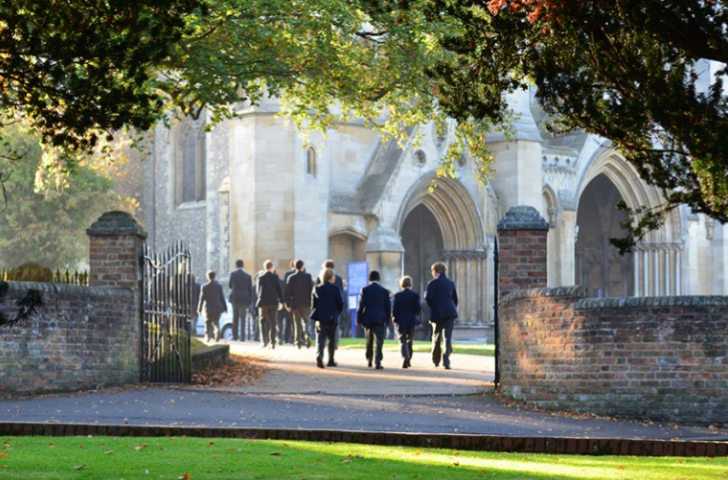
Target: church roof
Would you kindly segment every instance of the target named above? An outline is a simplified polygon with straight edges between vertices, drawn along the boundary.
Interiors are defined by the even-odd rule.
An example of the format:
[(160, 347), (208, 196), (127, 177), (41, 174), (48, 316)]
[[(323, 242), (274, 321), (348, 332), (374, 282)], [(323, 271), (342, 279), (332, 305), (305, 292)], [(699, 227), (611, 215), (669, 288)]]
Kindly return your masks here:
[[(395, 171), (398, 164), (404, 153), (403, 149), (395, 139), (381, 140), (374, 152), (363, 177), (354, 195), (336, 194), (330, 198), (330, 210), (341, 213), (364, 214), (373, 212), (377, 203), (382, 197), (387, 185)], [(414, 127), (409, 127), (405, 130), (408, 136), (414, 132)]]

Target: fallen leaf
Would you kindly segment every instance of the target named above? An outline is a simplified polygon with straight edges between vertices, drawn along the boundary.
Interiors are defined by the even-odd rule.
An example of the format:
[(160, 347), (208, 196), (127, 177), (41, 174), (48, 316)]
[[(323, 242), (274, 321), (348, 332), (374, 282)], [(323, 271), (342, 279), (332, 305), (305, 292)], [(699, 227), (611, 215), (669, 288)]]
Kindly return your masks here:
[(112, 451), (108, 451), (104, 453), (107, 455), (109, 455), (115, 453)]
[(282, 454), (282, 452), (273, 452), (269, 455), (276, 456), (281, 456)]
[(191, 475), (186, 473), (177, 478), (179, 479), (177, 480), (187, 480), (191, 478)]
[(79, 470), (85, 468), (86, 466), (84, 463), (83, 465), (75, 466), (72, 468), (75, 470)]
[(452, 463), (452, 465), (457, 466), (461, 465), (460, 464), (459, 461), (456, 461)]
[(346, 460), (342, 461), (343, 464), (347, 464), (351, 462), (351, 460)]
[(7, 454), (5, 453), (0, 453), (0, 458), (6, 458), (7, 456)]

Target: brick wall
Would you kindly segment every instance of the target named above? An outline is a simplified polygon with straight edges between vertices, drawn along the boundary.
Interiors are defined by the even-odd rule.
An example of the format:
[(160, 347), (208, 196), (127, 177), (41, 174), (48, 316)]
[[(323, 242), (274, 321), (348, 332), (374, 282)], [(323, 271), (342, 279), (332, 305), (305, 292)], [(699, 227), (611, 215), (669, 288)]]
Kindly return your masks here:
[(40, 290), (45, 305), (31, 319), (13, 327), (0, 327), (0, 393), (44, 393), (79, 390), (139, 382), (141, 368), (140, 361), (141, 332), (133, 292), (125, 289), (98, 287), (86, 287), (41, 283), (9, 282), (10, 288), (4, 303), (0, 304), (0, 310), (13, 315), (15, 300), (24, 296), (27, 289)]
[(499, 292), (500, 297), (512, 292), (525, 289), (547, 287), (547, 242), (549, 226), (534, 207), (526, 206), (517, 206), (511, 208), (497, 225), (499, 254), (498, 272)]
[(585, 292), (582, 287), (562, 287), (553, 289), (538, 289), (513, 293), (501, 300), (501, 381), (504, 394), (544, 408), (695, 424), (728, 424), (728, 297), (584, 298)]
[(548, 231), (542, 230), (507, 230), (499, 233), (499, 291), (502, 296), (516, 290), (545, 287), (547, 283), (547, 237)]

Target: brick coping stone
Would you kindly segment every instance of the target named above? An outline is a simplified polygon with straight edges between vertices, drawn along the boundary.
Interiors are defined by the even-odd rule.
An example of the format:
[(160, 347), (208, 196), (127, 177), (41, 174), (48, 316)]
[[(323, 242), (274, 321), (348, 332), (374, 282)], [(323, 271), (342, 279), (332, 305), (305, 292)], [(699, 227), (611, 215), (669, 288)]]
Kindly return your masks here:
[(668, 456), (689, 457), (728, 457), (728, 442), (590, 438), (558, 437), (535, 437), (465, 434), (439, 434), (392, 432), (371, 432), (340, 430), (318, 430), (238, 428), (186, 427), (42, 423), (0, 422), (0, 436), (90, 436), (141, 437), (178, 437), (260, 439), (349, 443), (376, 445), (502, 452), (592, 455)]
[(694, 306), (709, 306), (728, 307), (728, 296), (708, 296), (694, 295), (647, 297), (617, 297), (587, 298), (585, 287), (578, 286), (568, 286), (548, 288), (539, 288), (519, 290), (504, 295), (499, 301), (501, 305), (526, 298), (553, 297), (574, 298), (574, 308), (581, 309), (617, 308), (624, 307), (632, 308), (649, 307)]
[(7, 283), (9, 292), (23, 292), (29, 290), (36, 290), (47, 293), (66, 294), (81, 294), (101, 297), (134, 298), (134, 293), (128, 290), (120, 289), (114, 287), (98, 286), (84, 286), (39, 282), (30, 282), (8, 281)]

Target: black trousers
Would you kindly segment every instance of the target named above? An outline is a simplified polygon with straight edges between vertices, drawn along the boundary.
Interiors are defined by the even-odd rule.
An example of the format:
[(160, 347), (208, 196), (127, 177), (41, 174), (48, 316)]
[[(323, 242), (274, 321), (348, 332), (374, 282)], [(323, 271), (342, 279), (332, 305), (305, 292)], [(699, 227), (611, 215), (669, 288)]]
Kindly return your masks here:
[(383, 357), (382, 349), (384, 338), (386, 334), (386, 326), (383, 324), (372, 324), (364, 326), (366, 342), (366, 358), (369, 363), (374, 362), (377, 366), (381, 365)]
[(415, 327), (402, 328), (398, 327), (398, 338), (401, 346), (401, 350), (402, 358), (409, 364), (411, 360), (413, 352), (413, 340), (415, 331)]
[[(449, 358), (452, 352), (452, 335), (455, 318), (448, 318), (434, 321), (431, 321), (433, 327), (432, 342), (432, 358), (433, 362), (436, 366), (439, 365), (442, 359), (443, 366), (448, 367), (450, 366), (450, 360)], [(443, 352), (441, 345), (444, 336), (445, 347)]]
[(317, 357), (323, 361), (326, 340), (328, 340), (328, 361), (333, 361), (336, 347), (335, 342), (335, 334), (337, 327), (337, 323), (324, 323), (316, 321), (315, 325), (316, 331)]
[(261, 306), (259, 309), (259, 318), (261, 341), (265, 345), (272, 344), (274, 347), (276, 343), (276, 317), (278, 309), (278, 306)]
[(248, 305), (241, 303), (233, 303), (232, 305), (233, 321), (232, 326), (233, 340), (237, 340), (240, 339), (244, 341), (246, 340), (246, 332), (247, 328), (246, 321)]

